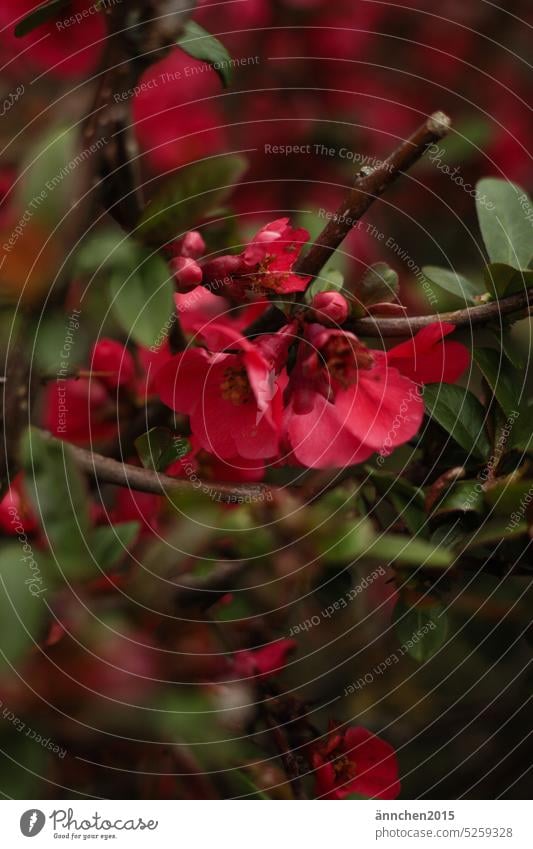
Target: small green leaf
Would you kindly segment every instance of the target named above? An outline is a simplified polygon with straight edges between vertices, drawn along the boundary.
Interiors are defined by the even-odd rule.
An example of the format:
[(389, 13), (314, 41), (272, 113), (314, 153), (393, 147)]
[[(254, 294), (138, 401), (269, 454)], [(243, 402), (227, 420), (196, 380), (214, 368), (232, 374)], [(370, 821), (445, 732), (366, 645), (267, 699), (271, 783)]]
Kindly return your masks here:
[(161, 257), (146, 255), (144, 259), (139, 258), (139, 264), (135, 272), (127, 274), (116, 272), (110, 278), (110, 291), (112, 299), (112, 310), (125, 332), (141, 345), (148, 347), (153, 346), (168, 330), (168, 324), (173, 312), (173, 302), (174, 284), (166, 264)]
[(365, 551), (365, 556), (385, 561), (391, 565), (421, 567), (425, 569), (445, 569), (452, 565), (454, 558), (453, 552), (424, 540), (400, 535), (385, 534), (376, 538)]
[(194, 227), (197, 222), (208, 217), (212, 209), (219, 207), (246, 169), (246, 161), (240, 156), (233, 155), (218, 157), (192, 164), (180, 170), (176, 175), (165, 181), (163, 188), (153, 197), (144, 210), (137, 228), (138, 237), (153, 244), (162, 245), (182, 233)]
[(17, 663), (31, 648), (35, 640), (39, 638), (48, 614), (48, 609), (45, 601), (47, 586), (42, 574), (42, 553), (36, 550), (25, 551), (26, 546), (20, 546), (17, 542), (5, 546), (0, 554), (0, 647), (4, 657), (0, 654), (0, 671), (5, 663)]
[(68, 5), (69, 0), (47, 0), (49, 1), (39, 6), (24, 17), (16, 26), (14, 32), (16, 37), (21, 38), (31, 32), (36, 28), (53, 19), (61, 9)]
[(390, 302), (395, 300), (399, 292), (399, 279), (396, 271), (383, 262), (379, 262), (369, 267), (357, 285), (357, 297), (363, 304), (368, 305)]
[(486, 178), (479, 181), (476, 186), (477, 194), (476, 204), (483, 239), (491, 262), (504, 264), (517, 268), (527, 268), (533, 255), (532, 232), (531, 224), (528, 218), (528, 212), (532, 207), (527, 194), (520, 186), (505, 180), (493, 178)]
[(523, 269), (518, 269), (502, 263), (491, 263), (486, 266), (484, 273), (487, 291), (491, 292), (496, 298), (499, 298), (520, 292), (533, 286), (533, 270)]
[(35, 428), (28, 428), (22, 440), (21, 455), (22, 466), (25, 472), (25, 485), (52, 551), (53, 556), (57, 559), (60, 568), (66, 572), (68, 578), (77, 578), (81, 571), (85, 572), (87, 560), (91, 558), (87, 550), (87, 542), (90, 530), (88, 499), (85, 482), (67, 444), (48, 437)]
[(422, 490), (414, 486), (404, 479), (392, 473), (374, 470), (370, 467), (365, 468), (380, 495), (389, 500), (398, 514), (398, 518), (403, 521), (408, 530), (414, 535), (418, 534), (426, 523), (426, 517), (424, 507), (424, 496)]
[(216, 70), (224, 86), (228, 88), (232, 79), (232, 60), (228, 51), (219, 40), (194, 21), (188, 20), (185, 24), (181, 35), (177, 41), (178, 46), (182, 48), (186, 53), (194, 58), (207, 62)]
[(486, 412), (478, 399), (469, 391), (459, 386), (451, 384), (427, 384), (424, 390), (424, 399), (427, 413), (445, 429), (466, 452), (471, 452), (484, 459), (490, 454), (490, 444), (485, 429)]
[(170, 429), (163, 427), (154, 427), (136, 439), (135, 444), (139, 457), (144, 467), (157, 471), (163, 471), (173, 462), (180, 459), (190, 452), (191, 448), (190, 442), (182, 436), (175, 436)]
[(402, 648), (415, 660), (419, 663), (423, 663), (432, 657), (445, 643), (448, 632), (448, 620), (443, 605), (436, 603), (431, 604), (422, 602), (415, 606), (407, 606), (401, 599), (396, 606), (394, 613), (394, 619), (396, 633), (402, 644)]
[(231, 784), (234, 785), (233, 792), (235, 793), (235, 797), (239, 798), (244, 796), (248, 800), (269, 800), (270, 798), (264, 791), (260, 790), (248, 775), (242, 770), (233, 770), (230, 774), (229, 779)]
[(323, 272), (313, 280), (311, 284), (306, 291), (304, 297), (306, 303), (311, 304), (316, 295), (325, 292), (342, 292), (344, 280), (343, 274), (339, 271), (334, 269), (323, 271)]
[(356, 519), (348, 526), (344, 525), (334, 532), (329, 532), (326, 538), (320, 541), (320, 550), (323, 554), (323, 563), (349, 562), (354, 560), (366, 553), (369, 544), (373, 536), (373, 531), (371, 523), (364, 519)]
[(475, 348), (474, 353), (474, 358), (483, 375), (504, 413), (508, 416), (520, 411), (520, 392), (523, 388), (524, 376), (517, 371), (503, 353), (489, 348)]
[(136, 540), (140, 527), (140, 522), (126, 522), (115, 525), (104, 525), (96, 528), (92, 531), (90, 539), (90, 547), (93, 558), (100, 570), (107, 572), (117, 564), (126, 553), (127, 548)]
[(464, 276), (448, 269), (432, 266), (425, 266), (421, 269), (426, 278), (444, 290), (452, 294), (462, 300), (473, 304), (475, 296), (480, 294), (478, 287)]
[(443, 516), (450, 513), (459, 512), (471, 512), (484, 513), (484, 499), (483, 486), (480, 481), (457, 481), (448, 488), (440, 500), (433, 508), (431, 512), (433, 516)]
[[(440, 165), (443, 154), (447, 164), (462, 164), (473, 157), (479, 156), (480, 150), (484, 148), (491, 137), (491, 128), (487, 120), (483, 118), (473, 117), (462, 122), (455, 131), (440, 142), (441, 147), (436, 154), (431, 154), (431, 148), (426, 161), (433, 162), (434, 165)], [(457, 180), (461, 180), (460, 175)]]

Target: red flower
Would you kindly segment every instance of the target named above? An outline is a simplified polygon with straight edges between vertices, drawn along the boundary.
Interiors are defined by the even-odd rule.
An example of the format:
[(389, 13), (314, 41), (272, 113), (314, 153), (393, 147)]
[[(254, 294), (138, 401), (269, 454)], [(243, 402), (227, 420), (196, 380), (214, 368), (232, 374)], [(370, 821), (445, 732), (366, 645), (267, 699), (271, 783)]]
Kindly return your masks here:
[(105, 19), (92, 0), (72, 0), (68, 7), (59, 10), (54, 18), (37, 27), (25, 36), (19, 38), (14, 35), (15, 25), (29, 13), (42, 4), (36, 0), (3, 0), (0, 9), (0, 24), (3, 46), (15, 60), (19, 68), (31, 66), (47, 71), (64, 78), (86, 75), (94, 68), (100, 57), (106, 34)]
[(374, 452), (388, 453), (396, 446), (404, 443), (417, 433), (423, 417), (424, 406), (416, 385), (389, 365), (384, 353), (367, 349), (353, 334), (338, 330), (330, 330), (311, 323), (305, 330), (305, 340), (299, 347), (296, 365), (291, 375), (287, 392), (288, 404), (285, 413), (285, 433), (296, 460), (306, 466), (317, 468), (340, 467), (364, 461)]
[(262, 461), (246, 459), (242, 457), (234, 457), (223, 460), (203, 450), (192, 436), (190, 441), (192, 445), (191, 451), (181, 458), (175, 461), (165, 470), (168, 475), (181, 478), (194, 478), (198, 477), (203, 481), (254, 482), (263, 480), (265, 468)]
[(39, 530), (39, 524), (36, 518), (31, 505), (27, 498), (23, 488), (23, 481), (22, 474), (19, 472), (13, 480), (8, 490), (0, 502), (0, 529), (5, 533), (9, 535), (19, 535), (23, 533), (33, 534)]
[(171, 170), (212, 155), (219, 154), (225, 145), (224, 118), (214, 99), (221, 90), (222, 86), (216, 72), (206, 63), (193, 58), (178, 48), (146, 71), (141, 80), (133, 104), (133, 113), (137, 137), (153, 169), (160, 172)]
[(448, 323), (435, 322), (422, 329), (413, 337), (407, 341), (396, 346), (389, 350), (386, 355), (388, 363), (399, 370), (403, 375), (420, 384), (437, 382), (446, 383), (452, 383), (459, 379), (470, 363), (470, 355), (468, 349), (460, 343), (454, 342), (443, 342), (443, 338), (455, 330), (455, 325)]
[(282, 218), (269, 223), (259, 230), (241, 254), (222, 256), (206, 263), (204, 267), (204, 282), (223, 282), (228, 293), (238, 299), (255, 295), (282, 294), (304, 291), (311, 277), (295, 274), (292, 270), (309, 235), (305, 228), (291, 228), (288, 218)]
[(259, 649), (238, 652), (233, 659), (231, 671), (232, 675), (241, 678), (252, 678), (264, 679), (280, 673), (287, 662), (288, 656), (297, 646), (296, 641), (291, 639), (281, 639)]
[(130, 352), (120, 343), (112, 339), (104, 338), (94, 345), (90, 362), (90, 368), (103, 383), (110, 388), (115, 388), (119, 386), (132, 386), (135, 381), (136, 372), (133, 358)]
[(155, 376), (154, 385), (162, 401), (177, 412), (189, 415), (193, 435), (201, 447), (223, 459), (230, 459), (239, 456), (248, 459), (263, 459), (275, 456), (278, 452), (281, 421), (281, 392), (276, 382), (276, 375), (269, 360), (263, 354), (259, 345), (250, 342), (222, 325), (212, 325), (211, 330), (216, 337), (221, 350), (231, 345), (235, 353), (209, 353), (204, 349), (189, 349), (171, 359)]
[(333, 728), (324, 742), (316, 746), (311, 756), (311, 762), (315, 772), (317, 798), (325, 799), (342, 799), (351, 794), (357, 794), (368, 798), (395, 799), (400, 793), (400, 783), (398, 779), (398, 765), (395, 751), (391, 745), (363, 727), (352, 727), (343, 731)]
[(108, 388), (99, 379), (77, 379), (58, 380), (48, 385), (45, 392), (44, 425), (53, 435), (77, 444), (89, 443), (94, 440), (103, 440), (114, 436), (118, 426), (115, 406)]

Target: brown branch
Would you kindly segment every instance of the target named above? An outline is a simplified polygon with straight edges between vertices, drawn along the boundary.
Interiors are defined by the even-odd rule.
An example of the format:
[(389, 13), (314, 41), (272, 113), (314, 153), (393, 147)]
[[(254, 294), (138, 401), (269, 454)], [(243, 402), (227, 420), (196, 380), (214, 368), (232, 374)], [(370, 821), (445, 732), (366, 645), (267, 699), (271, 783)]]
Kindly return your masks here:
[(260, 483), (255, 484), (211, 483), (207, 481), (199, 483), (199, 479), (191, 480), (174, 478), (158, 472), (124, 463), (80, 447), (68, 444), (68, 448), (79, 466), (85, 472), (94, 476), (99, 482), (128, 487), (136, 491), (165, 495), (174, 493), (202, 491), (215, 500), (224, 503), (236, 504), (248, 501), (255, 502), (272, 499), (283, 490), (278, 487), (273, 487)]
[(294, 268), (297, 273), (316, 277), (330, 257), (375, 200), (402, 174), (422, 157), (430, 145), (443, 138), (449, 131), (451, 124), (450, 119), (442, 112), (436, 112), (430, 116), (424, 124), (376, 168), (363, 168), (358, 174), (354, 185), (308, 252), (301, 258)]
[[(295, 266), (294, 271), (303, 275), (309, 275), (313, 278), (317, 277), (324, 265), (376, 199), (381, 196), (392, 183), (422, 157), (430, 145), (443, 138), (449, 131), (451, 124), (450, 119), (442, 112), (434, 112), (417, 131), (406, 140), (378, 166), (374, 168), (363, 168), (357, 175), (355, 183), (307, 253), (301, 257)], [(285, 321), (283, 314), (273, 304), (247, 331), (247, 335), (252, 336), (279, 328)], [(301, 294), (295, 301), (301, 300)]]
[(368, 317), (348, 322), (346, 327), (362, 336), (379, 337), (398, 337), (409, 336), (430, 324), (436, 322), (449, 322), (458, 327), (467, 327), (492, 322), (501, 317), (527, 309), (533, 304), (533, 289), (529, 289), (522, 292), (500, 300), (455, 311), (418, 316), (391, 318)]

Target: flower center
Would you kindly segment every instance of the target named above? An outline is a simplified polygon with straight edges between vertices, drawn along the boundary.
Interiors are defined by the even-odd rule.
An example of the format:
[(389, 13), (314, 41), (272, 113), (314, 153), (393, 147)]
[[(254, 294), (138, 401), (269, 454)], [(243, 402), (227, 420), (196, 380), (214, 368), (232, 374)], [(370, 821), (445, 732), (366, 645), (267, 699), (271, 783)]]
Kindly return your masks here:
[(230, 366), (224, 370), (224, 379), (221, 384), (221, 389), (222, 397), (235, 405), (239, 405), (244, 404), (252, 400), (253, 394), (245, 367), (240, 367)]
[(347, 336), (335, 335), (330, 337), (322, 351), (327, 368), (332, 378), (339, 382), (344, 388), (355, 383), (357, 379), (357, 373), (359, 369), (370, 369), (373, 363), (373, 357), (369, 350), (356, 340)]
[(357, 771), (356, 763), (346, 756), (333, 761), (333, 766), (337, 779), (343, 781), (350, 780), (356, 777)]

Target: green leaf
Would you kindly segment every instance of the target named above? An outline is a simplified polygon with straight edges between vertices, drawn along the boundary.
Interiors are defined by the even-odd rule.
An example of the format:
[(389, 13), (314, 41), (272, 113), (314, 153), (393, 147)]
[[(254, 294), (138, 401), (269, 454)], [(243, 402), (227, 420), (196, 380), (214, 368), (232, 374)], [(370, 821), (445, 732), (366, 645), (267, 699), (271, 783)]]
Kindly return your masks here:
[(426, 278), (436, 285), (460, 299), (470, 303), (474, 303), (475, 296), (480, 294), (478, 287), (472, 282), (462, 275), (447, 269), (434, 266), (423, 266), (422, 271)]
[[(440, 142), (447, 164), (462, 164), (469, 159), (479, 156), (480, 148), (484, 148), (491, 137), (491, 128), (487, 120), (483, 118), (474, 117), (464, 121), (456, 128), (456, 132), (452, 133)], [(430, 153), (426, 160), (435, 164), (436, 156)]]
[(486, 266), (484, 274), (487, 290), (493, 294), (496, 298), (499, 298), (520, 292), (533, 286), (533, 270), (512, 268), (514, 267), (501, 263), (491, 263)]
[(240, 156), (231, 155), (218, 157), (195, 163), (179, 171), (176, 175), (165, 181), (163, 188), (153, 197), (144, 210), (137, 228), (138, 236), (149, 243), (161, 245), (193, 227), (199, 221), (207, 217), (213, 208), (219, 207), (243, 173), (246, 167), (246, 161)]
[(222, 43), (194, 21), (188, 20), (185, 24), (181, 35), (177, 41), (178, 46), (182, 48), (186, 53), (194, 58), (207, 62), (216, 70), (224, 86), (228, 88), (232, 79), (232, 61), (229, 53)]
[(151, 347), (167, 333), (174, 306), (173, 300), (174, 286), (173, 280), (163, 259), (157, 255), (147, 256), (143, 260), (140, 255), (136, 271), (125, 276), (123, 273), (115, 272), (110, 279), (110, 288), (113, 312), (125, 332), (141, 345)]
[(402, 648), (415, 660), (420, 663), (427, 661), (440, 649), (445, 642), (448, 632), (448, 620), (443, 606), (438, 603), (421, 603), (415, 606), (408, 606), (401, 600), (397, 603), (394, 613), (394, 620), (396, 633), (402, 644)]
[(424, 496), (422, 490), (414, 486), (404, 479), (388, 472), (377, 471), (369, 467), (364, 467), (380, 495), (389, 500), (398, 514), (398, 518), (402, 520), (409, 531), (414, 535), (418, 534), (426, 523), (426, 517), (424, 507)]
[(319, 276), (314, 279), (306, 291), (304, 297), (306, 303), (311, 304), (316, 295), (325, 292), (342, 292), (344, 280), (343, 274), (339, 271), (334, 269), (330, 269), (322, 272)]
[(53, 126), (33, 136), (21, 172), (21, 178), (16, 190), (18, 203), (23, 210), (28, 210), (32, 218), (49, 226), (59, 224), (65, 215), (69, 214), (75, 194), (76, 182), (79, 178), (77, 172), (84, 159), (78, 159), (82, 152), (77, 146), (76, 128), (67, 126)]
[(484, 513), (484, 501), (483, 486), (481, 482), (472, 480), (473, 481), (458, 481), (451, 485), (446, 491), (443, 496), (433, 508), (431, 512), (433, 516), (443, 516), (450, 513), (459, 512), (471, 512)]
[(69, 0), (47, 0), (49, 1), (39, 6), (24, 17), (16, 26), (14, 32), (16, 37), (21, 38), (40, 26), (56, 17), (60, 10), (68, 5)]
[(487, 348), (475, 348), (474, 353), (474, 359), (503, 411), (508, 416), (520, 411), (519, 393), (523, 387), (523, 376), (512, 365), (502, 352)]
[(427, 384), (424, 390), (424, 399), (427, 413), (445, 429), (466, 452), (471, 452), (484, 459), (490, 454), (490, 444), (485, 429), (485, 410), (477, 398), (469, 391), (459, 386), (451, 384)]
[(104, 525), (96, 528), (92, 531), (90, 539), (90, 547), (93, 558), (100, 570), (107, 572), (117, 564), (126, 553), (126, 549), (136, 540), (140, 527), (140, 522), (133, 521), (112, 525)]
[(465, 544), (461, 546), (461, 550), (469, 550), (484, 546), (492, 546), (497, 545), (503, 541), (518, 539), (528, 533), (528, 522), (523, 520), (514, 525), (507, 521), (499, 521), (484, 523), (476, 533), (471, 536)]
[(91, 558), (87, 550), (87, 541), (90, 531), (88, 505), (89, 501), (84, 480), (67, 444), (48, 437), (35, 428), (28, 428), (22, 440), (21, 451), (22, 466), (25, 472), (25, 485), (52, 551), (61, 569), (65, 571), (67, 578), (76, 578), (86, 571), (87, 560)]
[(47, 589), (46, 580), (41, 572), (42, 560), (42, 553), (33, 549), (29, 544), (10, 543), (4, 547), (0, 554), (0, 647), (4, 657), (0, 653), (0, 671), (3, 667), (5, 662), (13, 664), (18, 662), (31, 648), (33, 644), (41, 635), (43, 627), (48, 615), (48, 609), (45, 601)]
[(180, 459), (190, 452), (191, 448), (190, 442), (182, 436), (175, 436), (170, 429), (163, 427), (154, 427), (136, 439), (135, 444), (139, 457), (144, 467), (157, 471), (163, 471), (173, 462)]
[(406, 536), (389, 534), (378, 536), (365, 551), (365, 556), (386, 561), (391, 565), (421, 567), (425, 569), (446, 569), (454, 562), (454, 552), (418, 538), (410, 538)]
[(126, 269), (135, 270), (139, 257), (139, 246), (121, 230), (115, 227), (107, 227), (92, 234), (83, 241), (76, 254), (75, 263), (75, 270), (77, 274), (88, 276), (101, 273), (120, 272)]
[(246, 800), (250, 799), (261, 800), (269, 800), (270, 798), (265, 792), (258, 788), (249, 776), (242, 770), (233, 770), (230, 774), (229, 778), (230, 782), (233, 786), (233, 791), (236, 797), (246, 796)]
[(364, 519), (351, 520), (353, 524), (347, 526), (343, 524), (341, 528), (333, 532), (329, 532), (326, 538), (321, 540), (318, 544), (323, 555), (323, 563), (351, 562), (367, 552), (369, 544), (373, 536), (373, 529), (370, 522)]
[(479, 181), (476, 186), (477, 194), (476, 204), (482, 236), (491, 262), (505, 264), (517, 268), (527, 268), (533, 255), (532, 228), (527, 214), (531, 207), (531, 203), (526, 192), (519, 186), (508, 181), (494, 178), (486, 178)]
[(357, 297), (363, 304), (368, 305), (394, 301), (399, 293), (399, 280), (397, 272), (391, 268), (384, 262), (378, 262), (369, 267), (357, 285)]

